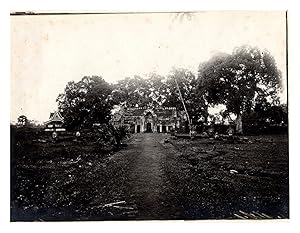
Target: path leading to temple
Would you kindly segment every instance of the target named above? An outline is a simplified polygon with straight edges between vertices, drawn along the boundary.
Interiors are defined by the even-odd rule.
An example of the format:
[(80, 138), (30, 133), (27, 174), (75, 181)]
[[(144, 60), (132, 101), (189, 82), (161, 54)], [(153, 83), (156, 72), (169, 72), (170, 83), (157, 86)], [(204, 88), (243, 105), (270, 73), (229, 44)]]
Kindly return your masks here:
[(169, 182), (164, 170), (164, 164), (170, 148), (166, 148), (161, 141), (165, 138), (164, 134), (148, 133), (141, 134), (138, 134), (134, 137), (126, 150), (120, 152), (117, 157), (123, 160), (130, 160), (130, 164), (131, 168), (129, 169), (126, 184), (124, 184), (126, 191), (124, 194), (126, 196), (127, 202), (132, 203), (136, 206), (136, 211), (133, 217), (136, 219), (166, 219), (175, 218), (179, 213), (173, 199), (174, 196), (170, 195), (167, 191)]

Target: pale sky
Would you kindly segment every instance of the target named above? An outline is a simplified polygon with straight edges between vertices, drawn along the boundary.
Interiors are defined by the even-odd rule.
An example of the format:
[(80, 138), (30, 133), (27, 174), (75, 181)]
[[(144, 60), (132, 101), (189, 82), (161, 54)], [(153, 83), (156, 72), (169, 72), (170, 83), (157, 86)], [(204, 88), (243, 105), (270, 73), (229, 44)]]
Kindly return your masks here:
[[(11, 16), (11, 121), (15, 121), (19, 115), (24, 114), (30, 119), (41, 121), (47, 121), (50, 112), (57, 109), (56, 99), (59, 93), (62, 93), (68, 81), (78, 81), (84, 76), (99, 75), (109, 82), (114, 82), (121, 79), (135, 75), (143, 76), (152, 72), (163, 75), (167, 75), (173, 67), (188, 68), (196, 74), (199, 63), (207, 60), (216, 52), (222, 52), (231, 53), (235, 47), (247, 44), (269, 50), (274, 57), (286, 81), (286, 53), (285, 12), (200, 12), (181, 17), (174, 13), (146, 14), (113, 14), (91, 15)], [(286, 100), (286, 87), (284, 87), (283, 99)]]

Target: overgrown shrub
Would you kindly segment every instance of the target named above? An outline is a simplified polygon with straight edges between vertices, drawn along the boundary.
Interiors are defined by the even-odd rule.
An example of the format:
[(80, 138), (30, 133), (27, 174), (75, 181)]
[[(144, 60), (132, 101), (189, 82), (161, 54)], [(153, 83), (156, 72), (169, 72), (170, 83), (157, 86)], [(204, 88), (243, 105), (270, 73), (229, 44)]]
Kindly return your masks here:
[(117, 146), (121, 145), (122, 141), (123, 140), (128, 137), (129, 133), (129, 132), (126, 126), (119, 126), (117, 127), (113, 127), (111, 128), (111, 132), (114, 138), (115, 142), (117, 145)]
[(122, 142), (129, 134), (127, 127), (123, 126), (114, 126), (110, 124), (105, 124), (95, 127), (94, 133), (96, 140), (98, 143), (103, 145), (103, 146), (107, 145), (111, 145), (120, 146)]

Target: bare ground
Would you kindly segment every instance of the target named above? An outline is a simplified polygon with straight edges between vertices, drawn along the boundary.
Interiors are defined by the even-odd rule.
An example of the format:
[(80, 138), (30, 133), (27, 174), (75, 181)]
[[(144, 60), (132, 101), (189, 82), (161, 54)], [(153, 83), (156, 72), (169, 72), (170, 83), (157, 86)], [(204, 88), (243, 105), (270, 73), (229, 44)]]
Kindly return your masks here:
[[(229, 144), (225, 142), (206, 139), (191, 141), (170, 139), (170, 137), (162, 134), (140, 134), (132, 136), (127, 147), (115, 153), (102, 154), (92, 144), (85, 142), (41, 143), (35, 142), (17, 143), (13, 145), (12, 170), (11, 215), (12, 221), (25, 221), (80, 220), (175, 219), (222, 219), (251, 218), (251, 214), (256, 217), (289, 218), (288, 173), (288, 144), (286, 135), (282, 135), (258, 137), (249, 137), (250, 143)], [(169, 141), (163, 141), (167, 137)]]

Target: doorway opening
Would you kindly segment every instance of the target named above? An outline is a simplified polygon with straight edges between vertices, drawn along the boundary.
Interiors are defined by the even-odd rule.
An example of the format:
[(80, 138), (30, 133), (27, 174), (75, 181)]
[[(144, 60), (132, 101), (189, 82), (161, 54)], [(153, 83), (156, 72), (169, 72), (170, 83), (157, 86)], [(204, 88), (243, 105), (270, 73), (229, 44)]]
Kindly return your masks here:
[(146, 126), (146, 132), (149, 132), (147, 133), (152, 132), (152, 130), (151, 123), (147, 123)]

